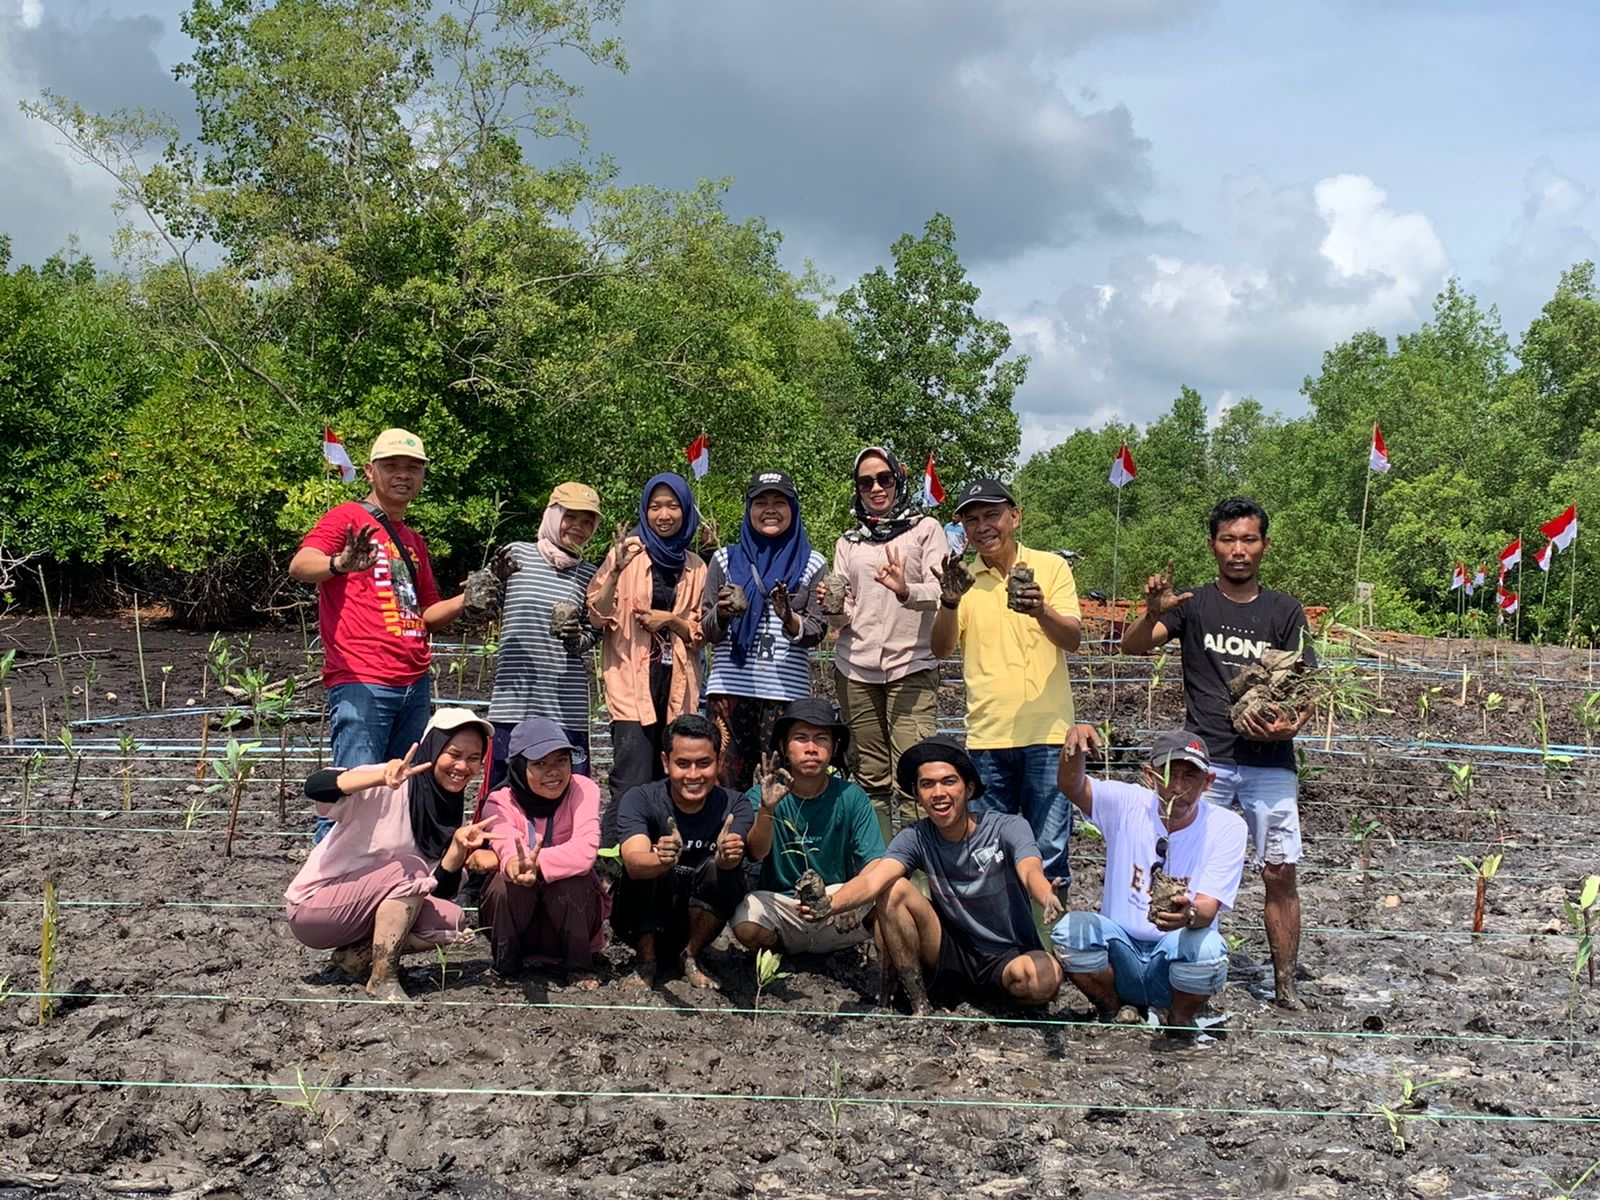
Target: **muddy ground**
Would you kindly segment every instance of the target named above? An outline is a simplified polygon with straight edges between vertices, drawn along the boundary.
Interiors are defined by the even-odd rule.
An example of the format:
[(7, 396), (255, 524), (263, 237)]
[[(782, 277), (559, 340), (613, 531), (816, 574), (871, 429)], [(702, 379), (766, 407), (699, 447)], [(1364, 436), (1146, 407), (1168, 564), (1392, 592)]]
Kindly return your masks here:
[[(1576, 707), (1593, 688), (1588, 658), (1546, 650), (1518, 660), (1445, 643), (1387, 643), (1382, 697), (1373, 671), (1367, 715), (1306, 736), (1305, 1013), (1280, 1013), (1261, 994), (1260, 885), (1248, 882), (1224, 931), (1240, 938), (1217, 1040), (1178, 1054), (1153, 1053), (1149, 1030), (1067, 1023), (1076, 995), (1064, 995), (1045, 1018), (1020, 1020), (969, 1007), (917, 1022), (874, 1007), (876, 970), (851, 958), (785, 963), (796, 973), (755, 1000), (750, 958), (731, 949), (711, 955), (726, 991), (711, 998), (673, 980), (642, 996), (614, 981), (628, 954), (614, 949), (601, 991), (583, 995), (545, 979), (512, 993), (488, 987), (482, 947), (410, 967), (411, 1008), (375, 1007), (290, 938), (277, 905), (308, 845), (309, 810), (294, 784), (314, 765), (315, 717), (291, 724), (281, 766), (275, 729), (245, 797), (234, 858), (223, 859), (224, 799), (196, 782), (208, 635), (142, 629), (152, 707), (165, 674), (170, 717), (147, 721), (130, 623), (80, 620), (62, 626), (59, 676), (42, 621), (7, 618), (0, 646), (20, 651), (8, 680), (19, 748), (0, 751), (0, 806), (14, 851), (0, 870), (0, 1043), (0, 1195), (327, 1196), (664, 1196), (1553, 1196), (1600, 1155), (1598, 995), (1581, 983), (1568, 1021), (1573, 938), (1561, 935), (1561, 899), (1596, 869), (1597, 815)], [(1175, 662), (1152, 689), (1149, 663), (1125, 663), (1080, 661), (1079, 714), (1112, 723), (1122, 745), (1176, 719), (1180, 701)], [(60, 878), (56, 1015), (38, 1027), (41, 890), (48, 871)], [(299, 629), (252, 634), (248, 658), (275, 678), (308, 667)], [(1486, 934), (1469, 935), (1474, 882), (1459, 861), (1498, 849), (1505, 863), (1489, 891)], [(1080, 838), (1073, 905), (1098, 903), (1098, 844)], [(73, 728), (79, 779), (59, 742), (63, 682), (72, 716), (119, 720)], [(442, 674), (437, 692), (486, 695), (470, 647), (463, 672)], [(118, 735), (141, 742), (125, 799)], [(21, 812), (24, 766), (42, 739), (47, 752)], [(1450, 764), (1472, 763), (1469, 794), (1452, 791)], [(959, 677), (951, 673), (944, 711), (960, 714)], [(1407, 1080), (1422, 1086), (1416, 1111), (1400, 1112)], [(1380, 823), (1361, 851), (1351, 824)], [(314, 714), (322, 693), (313, 686), (295, 707)], [(1548, 731), (1539, 737), (1536, 677)]]

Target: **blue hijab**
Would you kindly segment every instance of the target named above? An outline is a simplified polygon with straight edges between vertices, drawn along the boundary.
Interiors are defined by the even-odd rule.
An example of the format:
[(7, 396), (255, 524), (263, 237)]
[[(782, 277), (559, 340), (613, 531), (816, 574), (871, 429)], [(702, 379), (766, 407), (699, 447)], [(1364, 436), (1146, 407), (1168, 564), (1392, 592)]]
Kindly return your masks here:
[(748, 504), (737, 544), (728, 547), (728, 581), (743, 587), (750, 606), (731, 624), (729, 641), (733, 662), (741, 666), (758, 638), (761, 625), (769, 608), (768, 593), (781, 581), (792, 596), (800, 588), (813, 550), (801, 519), (797, 500), (785, 496), (791, 512), (791, 524), (779, 537), (767, 537), (757, 532), (751, 522)]
[[(687, 481), (675, 473), (661, 473), (651, 478), (644, 486), (638, 508), (639, 533), (651, 563), (655, 566), (671, 572), (681, 572), (686, 562), (686, 553), (694, 538), (701, 520)], [(678, 532), (668, 538), (663, 538), (652, 529), (647, 519), (649, 500), (654, 489), (665, 484), (677, 499), (683, 512), (683, 521)]]

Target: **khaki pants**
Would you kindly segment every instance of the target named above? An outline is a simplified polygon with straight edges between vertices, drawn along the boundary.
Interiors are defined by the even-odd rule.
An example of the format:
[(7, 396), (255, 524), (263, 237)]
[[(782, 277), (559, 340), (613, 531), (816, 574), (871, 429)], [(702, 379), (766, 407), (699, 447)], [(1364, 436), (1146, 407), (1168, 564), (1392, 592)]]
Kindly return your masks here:
[(840, 715), (852, 734), (849, 755), (852, 776), (873, 801), (886, 837), (897, 824), (892, 818), (895, 791), (894, 772), (901, 753), (936, 732), (938, 668), (928, 668), (886, 683), (862, 683), (849, 680), (835, 669), (835, 682)]

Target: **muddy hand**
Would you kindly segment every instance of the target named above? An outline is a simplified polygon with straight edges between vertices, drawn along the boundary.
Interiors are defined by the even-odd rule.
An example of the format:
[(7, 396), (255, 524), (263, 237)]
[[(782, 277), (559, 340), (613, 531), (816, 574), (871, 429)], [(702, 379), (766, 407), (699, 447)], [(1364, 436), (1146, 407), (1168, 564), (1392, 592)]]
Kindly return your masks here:
[(934, 572), (941, 585), (941, 602), (952, 605), (958, 602), (973, 585), (974, 578), (966, 566), (960, 554), (950, 554), (944, 558), (942, 568)]
[(618, 522), (614, 532), (612, 553), (615, 570), (619, 573), (644, 549), (642, 539), (629, 533), (629, 525), (625, 522)]
[(490, 560), (489, 567), (497, 579), (503, 583), (521, 569), (521, 563), (516, 557), (512, 555), (507, 547), (502, 546), (496, 550)]
[(1173, 898), (1170, 908), (1155, 914), (1152, 919), (1157, 928), (1165, 932), (1187, 927), (1193, 900), (1188, 894)]
[(721, 869), (729, 869), (738, 865), (744, 858), (744, 840), (742, 836), (732, 832), (733, 813), (729, 812), (725, 818), (716, 841), (717, 866)]
[[(834, 917), (834, 923), (842, 929), (847, 928), (839, 923), (859, 910), (848, 910), (834, 916), (831, 897), (825, 893), (813, 902), (799, 904), (799, 914), (802, 919), (810, 923), (820, 923)], [(861, 922), (858, 916), (856, 924)]]
[(352, 522), (347, 528), (344, 547), (333, 559), (340, 574), (349, 574), (364, 571), (372, 567), (377, 561), (378, 551), (374, 538), (373, 526), (365, 526), (359, 532)]
[(665, 835), (656, 840), (654, 848), (659, 862), (669, 865), (675, 865), (681, 854), (683, 842), (674, 820), (669, 816)]
[(791, 599), (786, 585), (781, 581), (771, 589), (768, 598), (770, 606), (782, 623), (787, 624), (792, 612)]
[(1182, 603), (1192, 598), (1194, 593), (1189, 591), (1174, 595), (1171, 582), (1174, 571), (1174, 561), (1169, 559), (1166, 565), (1165, 573), (1152, 575), (1148, 578), (1145, 589), (1145, 599), (1146, 611), (1158, 617), (1174, 610)]
[(384, 784), (392, 789), (397, 789), (409, 779), (430, 769), (431, 761), (412, 766), (412, 761), (419, 747), (419, 743), (413, 743), (403, 758), (389, 761), (385, 766)]
[(791, 793), (792, 777), (786, 768), (779, 766), (779, 752), (772, 751), (763, 755), (756, 773), (756, 782), (760, 790), (760, 803), (763, 810), (773, 812), (784, 797)]

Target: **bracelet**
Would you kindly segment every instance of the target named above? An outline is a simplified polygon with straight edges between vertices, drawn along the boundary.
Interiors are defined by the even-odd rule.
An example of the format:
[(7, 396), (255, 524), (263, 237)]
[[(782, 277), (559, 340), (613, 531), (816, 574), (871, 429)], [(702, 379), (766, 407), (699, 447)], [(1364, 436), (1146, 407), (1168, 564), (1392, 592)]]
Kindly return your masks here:
[(337, 555), (329, 555), (328, 569), (330, 573), (330, 577), (337, 577), (348, 573), (339, 569), (337, 565)]
[(953, 610), (958, 609), (960, 601), (958, 599), (956, 602), (952, 603), (945, 599), (941, 598), (940, 603), (941, 607), (948, 610)]

